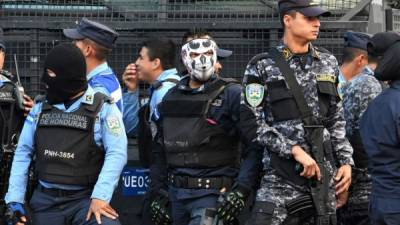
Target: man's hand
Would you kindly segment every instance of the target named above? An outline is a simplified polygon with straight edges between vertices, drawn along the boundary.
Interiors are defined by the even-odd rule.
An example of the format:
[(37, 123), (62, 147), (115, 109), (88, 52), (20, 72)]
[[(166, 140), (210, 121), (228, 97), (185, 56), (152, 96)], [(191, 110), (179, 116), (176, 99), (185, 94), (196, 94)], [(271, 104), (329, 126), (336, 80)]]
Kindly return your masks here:
[(344, 192), (348, 191), (349, 188), (351, 184), (351, 176), (352, 170), (350, 165), (344, 165), (339, 168), (335, 177), (335, 181), (339, 183), (336, 184), (336, 195), (339, 195)]
[(297, 145), (292, 147), (292, 154), (295, 160), (303, 166), (303, 170), (300, 175), (308, 179), (312, 178), (312, 177), (316, 176), (318, 180), (321, 180), (321, 174), (320, 169), (317, 164), (315, 160), (304, 151), (300, 146)]
[(7, 224), (20, 225), (25, 225), (27, 221), (26, 214), (23, 204), (14, 202), (7, 204), (7, 210), (5, 214), (5, 219), (6, 217)]
[(135, 91), (138, 85), (138, 78), (137, 73), (136, 66), (133, 62), (126, 67), (126, 68), (122, 76), (123, 81), (129, 92), (130, 91)]
[(343, 192), (340, 194), (336, 196), (337, 203), (336, 207), (337, 209), (342, 207), (347, 203), (349, 195), (349, 193), (350, 192), (347, 191)]
[(95, 217), (98, 224), (101, 224), (101, 217), (102, 215), (114, 220), (117, 219), (118, 215), (114, 209), (106, 202), (102, 200), (96, 199), (92, 199), (91, 202), (91, 206), (90, 204), (89, 210), (87, 214), (86, 221), (88, 221), (92, 218), (91, 217), (93, 213)]
[(24, 94), (23, 96), (24, 100), (23, 98), (24, 111), (24, 115), (27, 116), (27, 115), (30, 111), (32, 108), (34, 104), (34, 102), (28, 95)]
[(219, 217), (219, 219), (223, 221), (223, 224), (233, 224), (238, 218), (240, 214), (243, 210), (245, 208), (245, 204), (247, 197), (248, 194), (244, 194), (240, 189), (241, 189), (239, 186), (238, 190), (233, 190), (228, 193), (221, 193), (218, 206), (217, 208), (217, 212)]

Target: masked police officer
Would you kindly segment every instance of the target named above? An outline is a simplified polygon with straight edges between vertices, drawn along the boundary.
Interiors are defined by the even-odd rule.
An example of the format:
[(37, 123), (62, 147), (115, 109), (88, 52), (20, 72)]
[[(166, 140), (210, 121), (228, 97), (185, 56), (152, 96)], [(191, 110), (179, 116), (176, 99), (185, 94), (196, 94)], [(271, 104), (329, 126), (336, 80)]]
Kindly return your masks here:
[[(260, 225), (295, 224), (336, 224), (336, 198), (340, 199), (351, 183), (352, 148), (345, 136), (345, 122), (343, 116), (343, 110), (339, 102), (336, 87), (336, 81), (338, 73), (337, 61), (333, 55), (312, 45), (311, 42), (316, 40), (319, 32), (320, 24), (319, 16), (327, 15), (327, 11), (319, 7), (318, 3), (306, 0), (291, 1), (287, 0), (282, 0), (278, 2), (284, 31), (284, 36), (280, 43), (266, 53), (255, 56), (248, 65), (244, 77), (244, 95), (242, 106), (241, 122), (248, 127), (243, 128), (249, 139), (255, 139), (261, 144), (265, 146), (263, 162), (264, 166), (264, 174), (257, 195), (252, 217), (248, 224)], [(336, 165), (340, 166), (337, 171)]]
[(371, 102), (361, 118), (360, 125), (360, 132), (364, 148), (368, 156), (368, 161), (372, 179), (372, 189), (370, 199), (369, 212), (372, 225), (390, 225), (399, 224), (400, 218), (400, 157), (399, 153), (400, 145), (399, 128), (400, 108), (400, 65), (397, 58), (400, 53), (400, 35), (396, 32), (387, 32), (374, 35), (368, 45), (368, 53), (376, 56), (380, 59), (374, 75), (378, 80), (385, 81), (389, 81), (390, 87), (386, 89)]
[[(213, 39), (203, 38), (191, 40), (182, 47), (181, 56), (188, 73), (180, 82), (166, 94), (159, 107), (160, 117), (158, 121), (156, 139), (158, 147), (153, 148), (153, 164), (151, 168), (151, 190), (154, 194), (151, 210), (155, 224), (167, 224), (171, 222), (175, 225), (224, 224), (236, 223), (238, 215), (245, 206), (245, 202), (256, 182), (261, 159), (261, 151), (249, 144), (242, 153), (239, 149), (239, 139), (241, 132), (238, 128), (241, 86), (230, 79), (223, 79), (216, 76), (214, 66), (217, 56), (217, 48)], [(167, 209), (171, 205), (171, 212)]]
[(73, 40), (77, 47), (80, 48), (85, 58), (87, 66), (87, 79), (89, 84), (95, 91), (99, 91), (113, 99), (122, 113), (123, 106), (122, 103), (122, 91), (117, 77), (107, 63), (107, 59), (115, 45), (115, 43), (118, 37), (118, 33), (112, 29), (104, 25), (86, 18), (83, 18), (75, 29), (64, 29), (63, 31), (65, 36)]
[(80, 50), (72, 44), (64, 44), (56, 47), (49, 53), (45, 61), (44, 72), (42, 80), (46, 85), (46, 99), (36, 104), (27, 117), (19, 140), (12, 167), (8, 191), (5, 200), (8, 205), (8, 219), (10, 224), (22, 224), (26, 219), (26, 212), (23, 206), (27, 177), (27, 173), (32, 157), (36, 156), (36, 170), (38, 174), (39, 183), (29, 203), (32, 210), (33, 224), (50, 224), (54, 225), (79, 224), (119, 224), (118, 215), (109, 204), (123, 168), (127, 160), (127, 141), (122, 120), (122, 116), (116, 105), (105, 94), (97, 93), (87, 84), (85, 59)]
[[(355, 58), (352, 67), (355, 68), (363, 64), (361, 61), (366, 60), (368, 64), (364, 67), (360, 73), (353, 76), (341, 87), (343, 96), (343, 101), (344, 115), (346, 122), (346, 136), (349, 140), (354, 150), (353, 157), (355, 165), (352, 170), (352, 183), (349, 192), (349, 197), (348, 202), (340, 211), (340, 219), (343, 224), (348, 225), (352, 224), (367, 225), (371, 223), (368, 217), (368, 208), (369, 198), (371, 191), (371, 175), (368, 169), (368, 159), (363, 146), (359, 130), (360, 118), (367, 108), (369, 104), (375, 97), (381, 93), (382, 89), (381, 85), (378, 80), (374, 77), (374, 71), (377, 65), (377, 57), (367, 53), (367, 44), (371, 36), (365, 33), (353, 32), (346, 32), (346, 38), (347, 48), (346, 52), (359, 52), (360, 55), (352, 54)], [(347, 202), (338, 202), (338, 207), (340, 207)]]

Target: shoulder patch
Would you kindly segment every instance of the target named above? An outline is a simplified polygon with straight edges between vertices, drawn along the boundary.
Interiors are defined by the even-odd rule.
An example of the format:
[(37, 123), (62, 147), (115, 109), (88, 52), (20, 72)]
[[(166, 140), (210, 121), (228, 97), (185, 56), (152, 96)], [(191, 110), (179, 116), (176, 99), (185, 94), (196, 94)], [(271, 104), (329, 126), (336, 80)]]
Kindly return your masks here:
[(108, 131), (113, 135), (118, 136), (122, 134), (122, 127), (119, 120), (116, 116), (110, 116), (106, 119), (107, 127)]
[(263, 102), (264, 96), (264, 86), (260, 84), (256, 83), (252, 83), (247, 85), (246, 84), (245, 93), (246, 101), (247, 101), (249, 105), (253, 107), (257, 107)]

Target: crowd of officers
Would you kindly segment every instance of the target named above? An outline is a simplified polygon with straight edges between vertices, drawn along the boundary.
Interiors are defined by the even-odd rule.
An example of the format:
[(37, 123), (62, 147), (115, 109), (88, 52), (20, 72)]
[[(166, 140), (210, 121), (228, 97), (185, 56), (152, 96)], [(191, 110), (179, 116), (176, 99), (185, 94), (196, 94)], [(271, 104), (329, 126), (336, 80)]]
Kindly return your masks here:
[[(3, 70), (0, 85), (0, 100), (2, 107), (13, 105), (6, 118), (1, 107), (1, 121), (7, 132), (2, 134), (3, 148), (18, 138), (12, 165), (7, 192), (4, 198), (7, 208), (5, 215), (6, 224), (63, 225), (106, 224), (120, 224), (117, 212), (109, 205), (127, 159), (127, 137), (138, 137), (141, 162), (150, 169), (151, 183), (143, 202), (134, 202), (143, 206), (140, 225), (302, 225), (306, 224), (325, 225), (400, 225), (400, 80), (400, 34), (393, 32), (385, 32), (372, 35), (352, 31), (346, 32), (342, 65), (327, 49), (311, 44), (319, 37), (320, 17), (330, 13), (311, 0), (279, 0), (279, 8), (284, 34), (280, 42), (267, 51), (252, 58), (245, 69), (242, 85), (237, 80), (220, 77), (221, 60), (232, 55), (231, 51), (221, 49), (209, 33), (200, 30), (186, 33), (182, 41), (181, 60), (187, 71), (178, 74), (175, 59), (176, 45), (168, 39), (149, 39), (142, 44), (136, 61), (127, 66), (122, 76), (124, 90), (106, 61), (115, 44), (119, 34), (105, 25), (83, 18), (76, 28), (64, 30), (65, 36), (71, 39), (72, 43), (58, 45), (49, 52), (44, 63), (42, 80), (47, 94), (32, 99), (13, 86), (16, 77)], [(38, 178), (33, 195), (26, 199), (26, 189), (32, 161)], [(150, 84), (148, 101), (144, 104), (139, 97), (139, 82)], [(4, 62), (5, 43), (0, 38), (0, 66)], [(26, 118), (22, 128), (21, 117), (8, 117), (18, 113)], [(246, 217), (242, 216), (247, 209), (252, 213)]]

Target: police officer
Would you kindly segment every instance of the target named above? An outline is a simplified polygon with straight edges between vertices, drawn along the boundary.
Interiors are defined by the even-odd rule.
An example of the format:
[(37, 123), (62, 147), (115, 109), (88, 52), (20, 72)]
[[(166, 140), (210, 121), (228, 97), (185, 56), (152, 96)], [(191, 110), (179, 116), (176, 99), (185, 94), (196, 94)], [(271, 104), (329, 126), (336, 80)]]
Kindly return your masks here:
[(54, 225), (77, 224), (119, 224), (118, 215), (109, 204), (123, 168), (127, 160), (127, 141), (122, 120), (122, 116), (116, 105), (105, 94), (97, 93), (87, 84), (85, 59), (80, 50), (72, 44), (63, 44), (54, 48), (48, 55), (45, 61), (42, 81), (46, 84), (46, 99), (36, 104), (27, 117), (18, 143), (13, 162), (8, 190), (5, 200), (8, 205), (8, 219), (10, 224), (23, 224), (26, 220), (26, 212), (23, 206), (29, 165), (33, 156), (36, 156), (36, 170), (38, 174), (39, 183), (29, 203), (32, 213), (33, 224), (50, 224)]
[[(157, 106), (162, 100), (166, 93), (179, 82), (180, 78), (175, 67), (175, 60), (176, 46), (170, 39), (147, 39), (142, 45), (135, 63), (129, 64), (126, 68), (122, 77), (125, 85), (123, 96), (124, 106), (124, 121), (128, 136), (138, 136), (139, 153), (142, 166), (148, 168), (151, 163), (151, 156), (153, 136), (151, 127), (155, 128), (155, 123), (159, 118), (159, 114), (157, 110)], [(144, 225), (153, 224), (149, 213), (150, 203), (149, 196), (149, 192), (145, 197), (141, 214), (141, 220), (140, 224)], [(149, 99), (146, 103), (139, 101), (139, 81), (146, 83), (151, 85), (148, 93)]]
[(316, 40), (319, 32), (320, 24), (319, 17), (329, 13), (325, 10), (319, 7), (318, 3), (306, 0), (291, 1), (287, 0), (279, 0), (279, 7), (282, 23), (284, 27), (284, 36), (280, 43), (266, 53), (255, 56), (248, 65), (243, 79), (244, 87), (244, 97), (242, 103), (241, 123), (249, 139), (254, 139), (264, 146), (264, 174), (258, 191), (256, 195), (256, 201), (249, 224), (265, 225), (290, 224), (336, 224), (336, 198), (341, 199), (351, 183), (352, 148), (345, 136), (345, 122), (343, 116), (343, 110), (339, 102), (335, 86), (338, 73), (337, 61), (334, 56), (325, 50), (316, 47), (310, 43)]
[[(4, 70), (4, 66), (5, 56), (6, 47), (4, 39), (3, 31), (0, 27), (0, 72), (7, 77), (8, 77), (12, 76), (13, 78), (11, 79), (15, 84), (18, 80), (16, 76), (13, 76), (8, 71)], [(23, 109), (25, 112), (25, 116), (30, 111), (33, 106), (33, 100), (26, 94), (24, 92), (22, 96), (23, 100), (22, 104), (24, 108)]]
[[(155, 193), (151, 208), (154, 221), (158, 224), (163, 224), (171, 222), (175, 225), (224, 224), (230, 224), (237, 223), (238, 215), (245, 206), (245, 202), (256, 182), (261, 161), (261, 152), (250, 144), (243, 152), (239, 152), (239, 113), (241, 86), (230, 79), (218, 78), (213, 71), (217, 56), (216, 52), (217, 48), (213, 39), (203, 38), (191, 40), (182, 47), (181, 53), (184, 64), (189, 74), (182, 78), (179, 84), (170, 90), (165, 96), (159, 107), (160, 117), (158, 121), (156, 138), (159, 148), (153, 148), (153, 158), (154, 162), (151, 168), (151, 191)], [(171, 205), (171, 212), (167, 209)]]
[(139, 81), (151, 84), (149, 104), (150, 106), (150, 119), (155, 122), (159, 116), (156, 107), (170, 88), (174, 87), (176, 83), (181, 80), (175, 67), (175, 55), (176, 49), (175, 45), (171, 40), (165, 39), (149, 39), (143, 43), (138, 57), (134, 63), (129, 64), (126, 68), (122, 77), (125, 85), (125, 89), (123, 94), (124, 106), (124, 121), (128, 135), (129, 136), (135, 136), (138, 127), (139, 121), (138, 117), (136, 116), (140, 106), (139, 101)]
[(23, 125), (25, 108), (23, 94), (17, 81), (16, 77), (9, 72), (3, 69), (5, 54), (5, 46), (2, 29), (0, 29), (0, 139), (1, 143), (0, 152), (0, 166), (1, 164), (0, 173), (0, 223), (1, 225), (5, 224), (4, 217), (6, 206), (4, 199), (7, 189), (9, 176), (14, 152), (18, 137)]
[(338, 87), (338, 92), (340, 97), (343, 98), (343, 85), (357, 75), (360, 74), (365, 67), (368, 63), (368, 57), (366, 47), (366, 43), (371, 36), (368, 34), (359, 32), (347, 31), (344, 35), (344, 44), (342, 64), (340, 68)]
[[(353, 157), (355, 165), (352, 170), (352, 183), (350, 190), (348, 202), (343, 209), (339, 210), (340, 214), (340, 219), (343, 224), (354, 224), (367, 225), (371, 223), (368, 217), (368, 210), (369, 198), (371, 191), (371, 175), (368, 170), (368, 159), (363, 146), (359, 130), (359, 125), (361, 117), (367, 108), (369, 104), (375, 97), (381, 93), (382, 89), (381, 85), (378, 80), (374, 77), (374, 71), (377, 65), (377, 57), (373, 55), (367, 55), (367, 44), (370, 39), (369, 35), (357, 32), (348, 32), (348, 45), (356, 47), (363, 51), (361, 57), (367, 56), (368, 64), (360, 73), (353, 77), (342, 86), (344, 115), (346, 122), (346, 136), (349, 140), (354, 150)], [(340, 202), (339, 207), (346, 202)]]
[(399, 133), (400, 103), (400, 65), (397, 58), (400, 53), (400, 37), (398, 33), (394, 32), (387, 32), (374, 35), (368, 45), (368, 52), (381, 58), (375, 71), (375, 76), (378, 80), (385, 81), (390, 81), (390, 87), (385, 90), (372, 101), (363, 115), (360, 122), (360, 132), (364, 148), (368, 156), (368, 160), (372, 179), (372, 190), (370, 198), (370, 214), (371, 224), (376, 225), (390, 225), (399, 224), (400, 218), (400, 157), (399, 153), (400, 143)]
[(86, 18), (83, 18), (75, 29), (64, 29), (63, 31), (65, 36), (73, 40), (77, 47), (80, 48), (85, 58), (87, 66), (87, 79), (90, 85), (95, 91), (99, 91), (113, 99), (122, 113), (123, 106), (122, 99), (122, 91), (117, 77), (107, 63), (107, 59), (115, 45), (115, 43), (118, 37), (118, 33), (112, 29), (104, 25)]

